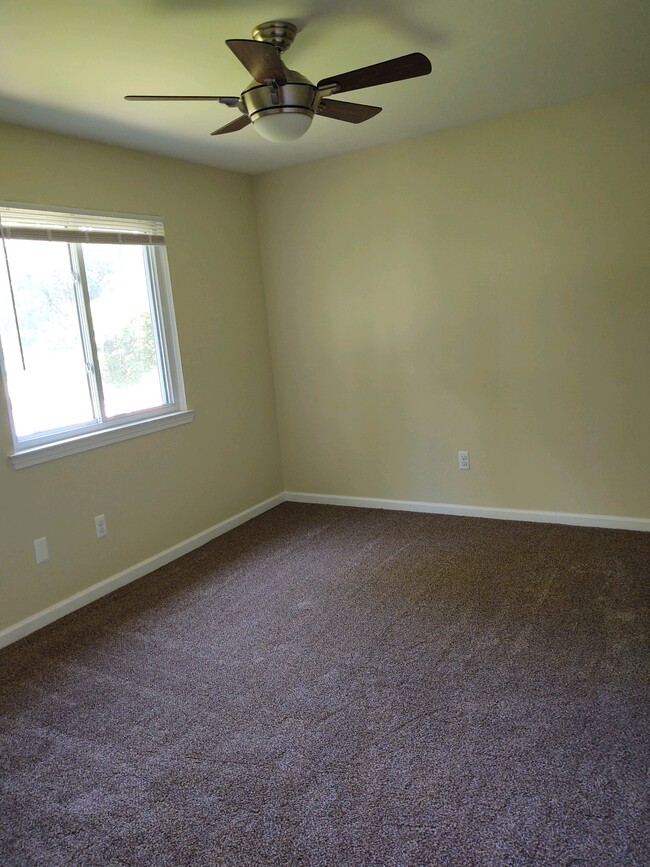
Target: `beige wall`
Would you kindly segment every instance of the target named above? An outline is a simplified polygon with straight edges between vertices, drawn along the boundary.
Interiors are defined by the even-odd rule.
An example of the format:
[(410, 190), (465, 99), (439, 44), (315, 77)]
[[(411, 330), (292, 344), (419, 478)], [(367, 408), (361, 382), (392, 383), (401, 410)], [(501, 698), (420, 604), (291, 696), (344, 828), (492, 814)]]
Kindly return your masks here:
[[(21, 470), (0, 459), (0, 630), (147, 558), (282, 490), (642, 517), (650, 517), (650, 166), (650, 87), (590, 98), (257, 177), (245, 176), (64, 137), (0, 124), (0, 199), (100, 210), (158, 214), (164, 217), (188, 404), (196, 412), (194, 423)], [(283, 486), (260, 265), (264, 272), (285, 479)], [(0, 454), (8, 454), (12, 444), (4, 401), (0, 399)], [(52, 559), (41, 567), (34, 564), (33, 539), (46, 535)], [(107, 515), (109, 537), (95, 540), (93, 517)], [(456, 470), (456, 450), (471, 450), (472, 471)]]
[[(245, 176), (69, 138), (0, 125), (0, 199), (110, 211), (163, 215), (165, 220), (171, 276), (188, 403), (196, 419), (190, 424), (20, 470), (12, 469), (4, 457), (0, 461), (0, 629), (147, 558), (281, 491), (282, 484), (251, 178)], [(0, 456), (11, 452), (11, 437), (4, 399), (0, 399)], [(45, 535), (49, 540), (50, 562), (37, 567), (34, 561), (33, 539)], [(105, 512), (110, 534), (103, 540), (95, 539), (94, 515)]]
[[(287, 490), (650, 518), (650, 88), (644, 87), (590, 98), (256, 177), (256, 192), (286, 486)], [(456, 470), (456, 450), (471, 450), (472, 471)]]

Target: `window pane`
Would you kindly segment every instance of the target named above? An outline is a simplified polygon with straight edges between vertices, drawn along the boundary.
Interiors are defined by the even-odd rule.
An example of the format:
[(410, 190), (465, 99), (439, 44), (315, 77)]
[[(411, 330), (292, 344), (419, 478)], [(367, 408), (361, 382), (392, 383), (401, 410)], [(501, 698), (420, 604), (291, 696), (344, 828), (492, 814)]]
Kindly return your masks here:
[(166, 402), (162, 386), (156, 349), (155, 319), (152, 315), (150, 296), (147, 279), (147, 261), (145, 247), (93, 244), (83, 244), (83, 253), (107, 417), (113, 417), (160, 406)]
[(0, 267), (0, 327), (9, 393), (16, 435), (21, 438), (36, 434), (92, 422), (94, 417), (90, 395), (67, 244), (43, 241), (7, 240), (6, 245), (25, 360), (25, 370), (22, 364), (6, 269)]

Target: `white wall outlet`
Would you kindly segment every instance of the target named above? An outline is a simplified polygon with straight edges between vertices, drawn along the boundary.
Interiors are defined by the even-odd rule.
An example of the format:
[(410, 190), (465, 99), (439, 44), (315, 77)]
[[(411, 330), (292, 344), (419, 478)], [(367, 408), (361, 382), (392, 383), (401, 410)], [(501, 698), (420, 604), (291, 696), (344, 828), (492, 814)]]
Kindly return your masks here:
[(107, 525), (105, 515), (102, 514), (95, 517), (96, 536), (99, 538), (105, 537), (107, 534)]
[(41, 538), (34, 540), (35, 555), (37, 564), (41, 564), (49, 560), (49, 551), (46, 537), (41, 537)]
[(469, 451), (463, 450), (458, 450), (458, 468), (461, 470), (470, 470), (470, 456)]

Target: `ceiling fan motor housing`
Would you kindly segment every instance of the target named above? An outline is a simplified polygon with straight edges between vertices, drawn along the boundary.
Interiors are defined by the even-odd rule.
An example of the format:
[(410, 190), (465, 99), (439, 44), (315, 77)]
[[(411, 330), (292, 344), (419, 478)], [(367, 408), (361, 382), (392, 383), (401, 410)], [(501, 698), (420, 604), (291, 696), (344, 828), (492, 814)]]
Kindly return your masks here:
[(247, 113), (253, 123), (265, 116), (276, 114), (291, 113), (302, 114), (312, 118), (314, 114), (313, 104), (317, 89), (315, 85), (298, 72), (287, 70), (286, 74), (287, 80), (286, 84), (279, 86), (272, 83), (264, 84), (253, 81), (241, 95)]

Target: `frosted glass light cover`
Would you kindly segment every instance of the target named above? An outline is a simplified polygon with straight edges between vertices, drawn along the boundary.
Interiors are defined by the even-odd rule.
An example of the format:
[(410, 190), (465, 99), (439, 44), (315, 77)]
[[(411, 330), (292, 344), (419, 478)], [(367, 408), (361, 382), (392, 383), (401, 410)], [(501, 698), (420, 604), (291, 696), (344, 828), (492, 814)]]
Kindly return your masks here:
[(258, 133), (269, 141), (278, 142), (288, 142), (298, 139), (306, 133), (312, 122), (312, 116), (296, 112), (281, 112), (283, 113), (265, 114), (258, 117), (253, 123)]

